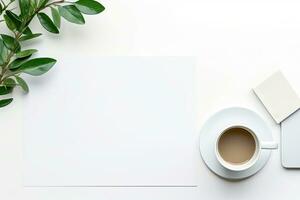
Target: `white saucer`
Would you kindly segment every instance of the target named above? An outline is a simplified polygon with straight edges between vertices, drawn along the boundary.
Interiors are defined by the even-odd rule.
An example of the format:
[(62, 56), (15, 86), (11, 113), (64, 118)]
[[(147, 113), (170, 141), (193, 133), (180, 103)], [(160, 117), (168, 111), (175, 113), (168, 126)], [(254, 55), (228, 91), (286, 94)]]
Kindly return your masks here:
[(272, 135), (271, 131), (262, 118), (257, 114), (249, 109), (237, 107), (232, 107), (220, 111), (216, 113), (207, 120), (202, 128), (200, 135), (200, 151), (202, 158), (206, 164), (208, 168), (216, 174), (224, 178), (236, 180), (243, 179), (255, 174), (257, 172), (262, 169), (267, 162), (271, 154), (271, 150), (262, 149), (259, 157), (256, 163), (252, 167), (245, 171), (241, 172), (232, 172), (223, 167), (217, 160), (215, 153), (215, 144), (216, 140), (221, 132), (227, 127), (239, 124), (248, 127), (255, 132), (260, 140), (264, 142), (273, 141)]

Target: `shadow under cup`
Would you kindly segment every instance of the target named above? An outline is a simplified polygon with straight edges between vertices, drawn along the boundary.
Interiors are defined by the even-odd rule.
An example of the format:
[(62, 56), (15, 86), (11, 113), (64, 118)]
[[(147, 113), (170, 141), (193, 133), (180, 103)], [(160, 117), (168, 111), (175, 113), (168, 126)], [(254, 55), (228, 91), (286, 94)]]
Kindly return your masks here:
[(245, 170), (251, 167), (256, 161), (258, 157), (260, 150), (259, 140), (256, 135), (253, 131), (246, 127), (240, 126), (233, 126), (226, 129), (221, 133), (216, 142), (216, 153), (218, 161), (226, 168), (230, 170), (237, 171)]

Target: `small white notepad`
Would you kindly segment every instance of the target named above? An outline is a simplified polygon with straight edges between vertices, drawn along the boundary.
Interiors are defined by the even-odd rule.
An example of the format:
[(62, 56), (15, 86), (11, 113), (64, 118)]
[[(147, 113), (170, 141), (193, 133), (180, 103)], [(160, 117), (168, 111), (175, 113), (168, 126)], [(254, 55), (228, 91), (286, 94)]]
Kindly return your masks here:
[(255, 88), (254, 91), (268, 111), (276, 122), (279, 123), (281, 122), (293, 113), (300, 108), (300, 100), (295, 92), (292, 88), (289, 83), (284, 76), (280, 71), (278, 71), (272, 75)]
[(195, 168), (198, 160), (194, 158), (193, 151), (197, 149), (195, 141), (195, 111), (193, 99), (194, 87), (194, 73), (195, 59), (187, 57), (100, 57), (95, 59), (75, 57), (71, 59), (64, 58), (47, 74), (38, 79), (26, 77), (31, 87), (31, 92), (26, 98), (24, 104), (24, 157), (25, 163), (24, 178), (26, 186), (161, 186), (192, 185), (196, 184)]

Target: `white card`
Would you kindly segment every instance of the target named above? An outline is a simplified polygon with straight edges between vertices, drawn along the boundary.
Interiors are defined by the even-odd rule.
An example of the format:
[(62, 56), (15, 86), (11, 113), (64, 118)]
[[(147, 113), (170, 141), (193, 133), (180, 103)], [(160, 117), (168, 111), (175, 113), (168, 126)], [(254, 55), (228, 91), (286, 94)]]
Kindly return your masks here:
[(281, 123), (281, 154), (282, 166), (288, 168), (300, 168), (300, 153), (299, 155), (300, 149), (300, 110), (298, 110)]
[(197, 147), (195, 141), (195, 121), (193, 96), (194, 90), (194, 73), (195, 59), (187, 57), (100, 57), (96, 59), (74, 57), (73, 59), (64, 58), (47, 74), (36, 79), (27, 77), (31, 90), (24, 103), (24, 151), (25, 169), (24, 178), (26, 186), (100, 186), (137, 185), (192, 185), (196, 183), (195, 168), (198, 162), (193, 153)]
[(281, 122), (293, 113), (300, 108), (300, 101), (297, 95), (290, 85), (286, 79), (280, 71), (278, 71), (272, 75), (258, 86), (254, 90), (254, 91), (266, 108), (276, 122), (279, 123)]

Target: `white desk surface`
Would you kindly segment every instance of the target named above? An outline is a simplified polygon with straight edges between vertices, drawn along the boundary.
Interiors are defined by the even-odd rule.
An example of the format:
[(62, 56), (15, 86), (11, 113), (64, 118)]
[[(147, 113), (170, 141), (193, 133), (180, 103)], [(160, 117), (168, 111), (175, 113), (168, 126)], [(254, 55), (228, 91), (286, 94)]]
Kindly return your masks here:
[[(250, 107), (259, 113), (267, 122), (272, 127), (274, 138), (279, 141), (279, 129), (253, 94), (248, 89), (276, 70), (281, 68), (299, 95), (300, 92), (300, 54), (300, 3), (296, 3), (290, 0), (254, 0), (250, 1), (242, 0), (229, 0), (225, 2), (220, 0), (189, 0), (185, 1), (173, 0), (126, 0), (102, 0), (107, 10), (102, 15), (87, 17), (87, 23), (84, 27), (63, 23), (61, 34), (56, 36), (47, 33), (33, 43), (35, 48), (40, 49), (40, 56), (52, 56), (60, 60), (66, 55), (96, 55), (100, 56), (129, 55), (193, 55), (198, 57), (199, 61), (199, 88), (198, 129), (211, 112), (221, 107), (233, 105), (244, 105)], [(13, 200), (46, 200), (51, 199), (62, 200), (131, 199), (155, 200), (164, 199), (247, 199), (294, 199), (299, 195), (300, 170), (287, 170), (281, 167), (279, 151), (274, 152), (267, 166), (255, 176), (240, 182), (229, 182), (221, 179), (210, 172), (199, 157), (199, 186), (194, 188), (61, 188), (23, 188), (22, 183), (22, 137), (20, 124), (22, 95), (17, 92), (13, 95), (18, 99), (10, 106), (1, 110), (0, 115), (1, 126), (0, 143), (0, 199)], [(34, 30), (40, 30), (35, 20)], [(210, 80), (210, 84), (205, 83)]]

